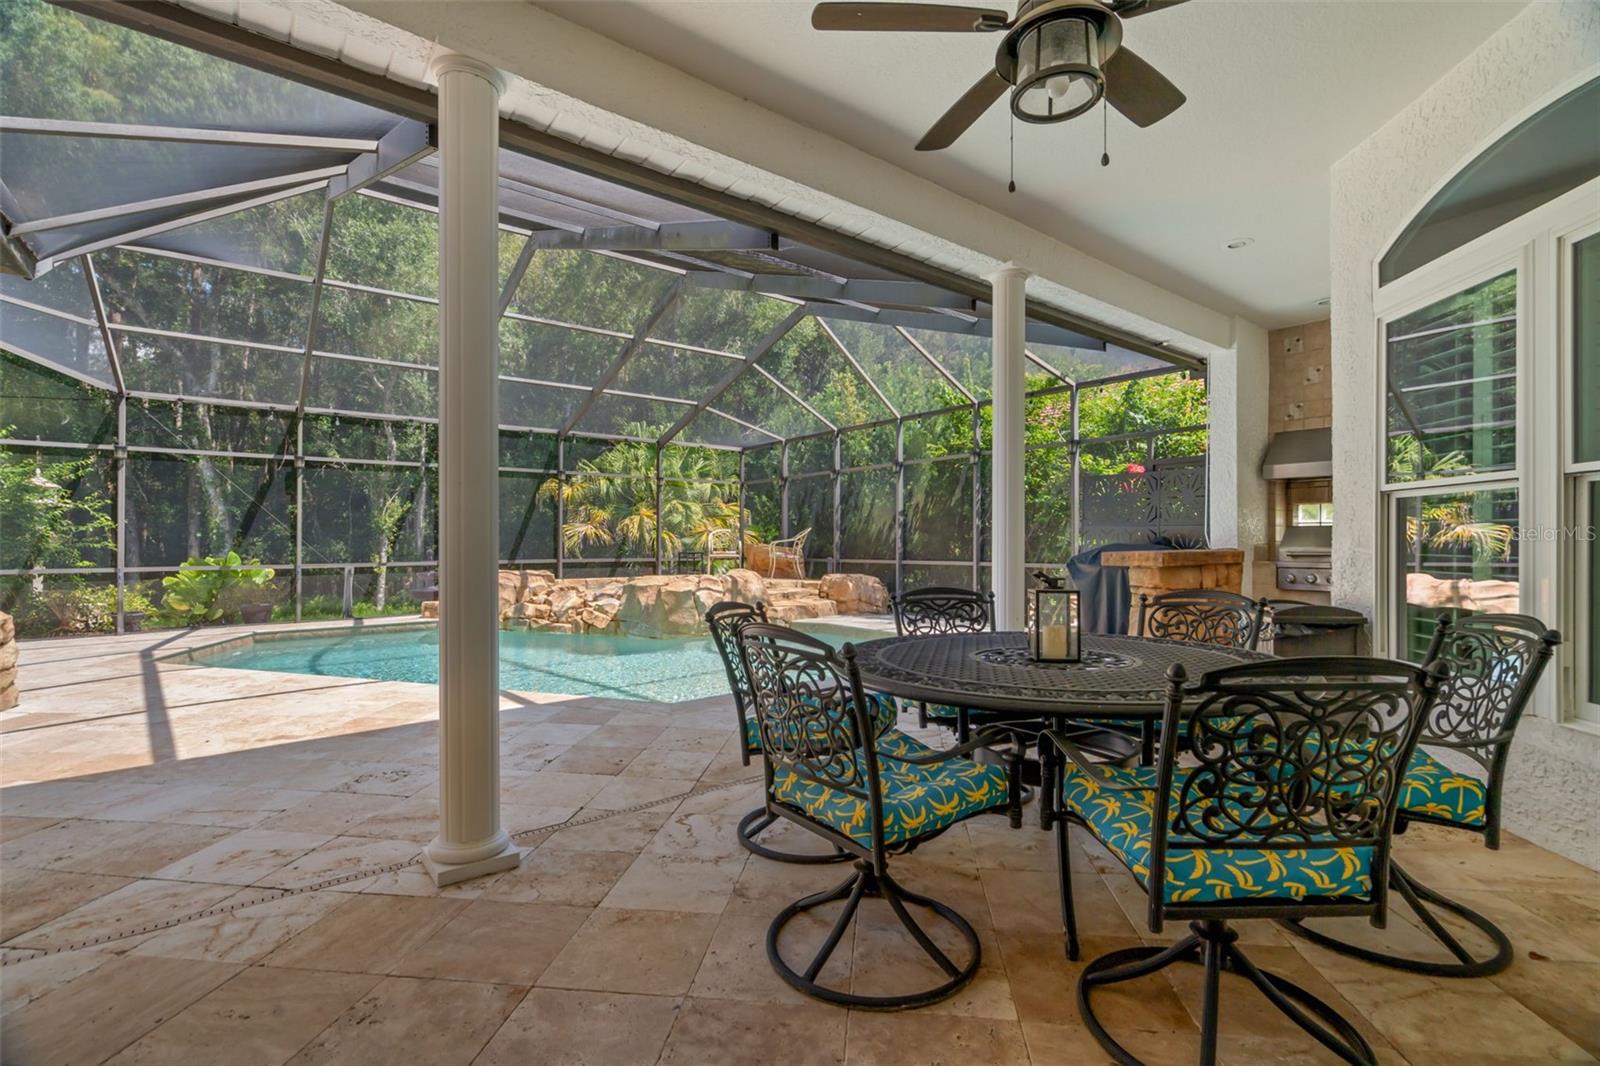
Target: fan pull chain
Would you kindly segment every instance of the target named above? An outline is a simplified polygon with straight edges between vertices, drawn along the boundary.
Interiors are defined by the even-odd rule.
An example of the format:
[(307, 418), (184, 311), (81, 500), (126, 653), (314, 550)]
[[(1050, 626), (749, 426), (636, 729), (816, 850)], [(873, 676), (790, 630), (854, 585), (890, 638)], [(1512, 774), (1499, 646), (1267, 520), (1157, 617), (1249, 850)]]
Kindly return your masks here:
[(1102, 107), (1103, 129), (1103, 152), (1100, 163), (1102, 167), (1108, 167), (1110, 163), (1110, 159), (1108, 145), (1108, 105), (1103, 102)]
[(1011, 115), (1008, 129), (1010, 142), (1009, 155), (1010, 179), (1008, 183), (1008, 193), (1014, 194), (1016, 190), (1015, 173), (1015, 116)]

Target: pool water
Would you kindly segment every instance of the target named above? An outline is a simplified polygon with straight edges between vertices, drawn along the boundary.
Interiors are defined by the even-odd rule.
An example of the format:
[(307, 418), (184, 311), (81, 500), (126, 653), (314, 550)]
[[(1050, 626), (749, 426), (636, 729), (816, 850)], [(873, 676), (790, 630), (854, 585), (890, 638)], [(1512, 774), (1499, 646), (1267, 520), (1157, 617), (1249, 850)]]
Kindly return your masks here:
[[(561, 634), (507, 630), (499, 635), (501, 689), (664, 702), (676, 702), (724, 694), (729, 692), (725, 670), (711, 638), (651, 639), (591, 634)], [(438, 634), (435, 628), (411, 628), (346, 631), (268, 640), (198, 658), (207, 666), (435, 684), (439, 683)], [(842, 639), (827, 636), (830, 643), (842, 643)]]

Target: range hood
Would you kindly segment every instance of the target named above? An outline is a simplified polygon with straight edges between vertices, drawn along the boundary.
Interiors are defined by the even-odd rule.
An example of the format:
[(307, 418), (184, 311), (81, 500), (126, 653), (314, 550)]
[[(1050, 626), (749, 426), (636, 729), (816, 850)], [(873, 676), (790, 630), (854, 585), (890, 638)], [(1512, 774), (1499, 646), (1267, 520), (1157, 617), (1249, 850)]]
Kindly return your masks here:
[(1333, 477), (1331, 428), (1280, 431), (1272, 436), (1262, 462), (1261, 475), (1265, 480), (1279, 480)]

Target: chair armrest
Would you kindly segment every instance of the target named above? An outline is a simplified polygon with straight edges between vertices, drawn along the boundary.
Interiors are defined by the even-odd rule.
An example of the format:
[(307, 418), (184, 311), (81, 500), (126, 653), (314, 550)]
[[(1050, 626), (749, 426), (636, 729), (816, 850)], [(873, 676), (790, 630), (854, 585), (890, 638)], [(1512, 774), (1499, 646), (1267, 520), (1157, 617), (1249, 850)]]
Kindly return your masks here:
[(1041, 734), (1041, 743), (1047, 741), (1069, 759), (1076, 768), (1104, 788), (1116, 791), (1149, 791), (1146, 786), (1121, 784), (1107, 772), (1108, 764), (1098, 763), (1091, 760), (1083, 749), (1055, 730), (1047, 730)]

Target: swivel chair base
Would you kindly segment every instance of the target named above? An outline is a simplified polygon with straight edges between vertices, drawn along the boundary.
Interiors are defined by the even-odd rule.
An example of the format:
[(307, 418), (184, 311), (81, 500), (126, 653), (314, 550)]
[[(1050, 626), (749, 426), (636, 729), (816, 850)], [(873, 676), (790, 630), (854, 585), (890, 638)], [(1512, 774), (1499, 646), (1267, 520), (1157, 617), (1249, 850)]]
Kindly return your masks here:
[(1365, 1066), (1377, 1063), (1374, 1051), (1360, 1033), (1328, 1004), (1284, 978), (1258, 969), (1237, 944), (1238, 933), (1221, 920), (1192, 921), (1190, 935), (1169, 946), (1145, 946), (1114, 951), (1091, 961), (1083, 970), (1077, 988), (1078, 1008), (1087, 1028), (1114, 1060), (1126, 1066), (1140, 1066), (1141, 1062), (1106, 1030), (1094, 1013), (1091, 997), (1094, 989), (1151, 975), (1177, 962), (1193, 962), (1204, 966), (1205, 974), (1199, 1057), (1200, 1066), (1214, 1066), (1217, 1060), (1220, 976), (1225, 971), (1247, 978), (1275, 1007), (1344, 1062)]
[(778, 818), (759, 806), (742, 818), (737, 827), (737, 836), (742, 846), (755, 855), (773, 861), (792, 864), (809, 865), (838, 863), (853, 858), (850, 854), (836, 847), (833, 851), (820, 853), (783, 851), (761, 844), (756, 838), (774, 824)]
[[(942, 903), (906, 890), (885, 872), (878, 874), (867, 860), (856, 859), (854, 872), (835, 888), (800, 899), (779, 913), (768, 929), (767, 952), (770, 963), (782, 979), (802, 993), (830, 1003), (864, 1009), (890, 1011), (927, 1006), (953, 995), (975, 977), (981, 961), (980, 943), (973, 927), (956, 911)], [(844, 936), (864, 897), (886, 900), (903, 926), (926, 955), (941, 969), (948, 979), (932, 988), (896, 995), (865, 995), (829, 988), (816, 980)], [(846, 902), (819, 950), (800, 973), (782, 958), (777, 945), (785, 925), (801, 914), (842, 899)], [(959, 932), (970, 954), (970, 960), (960, 966), (932, 941), (906, 908), (907, 903), (928, 908)]]
[[(1331, 951), (1394, 969), (1436, 977), (1483, 977), (1504, 971), (1513, 961), (1514, 949), (1506, 934), (1487, 917), (1431, 889), (1412, 878), (1396, 863), (1390, 862), (1390, 887), (1415, 913), (1426, 930), (1456, 958), (1453, 962), (1403, 956), (1366, 948), (1346, 942), (1296, 920), (1281, 922), (1285, 930)], [(1492, 946), (1492, 954), (1477, 954), (1445, 927), (1428, 905), (1454, 915), (1480, 932)]]

